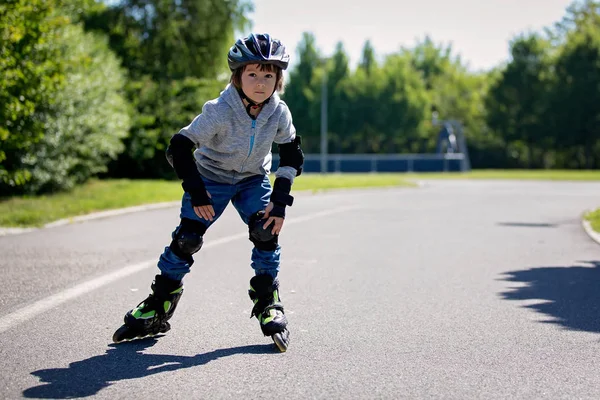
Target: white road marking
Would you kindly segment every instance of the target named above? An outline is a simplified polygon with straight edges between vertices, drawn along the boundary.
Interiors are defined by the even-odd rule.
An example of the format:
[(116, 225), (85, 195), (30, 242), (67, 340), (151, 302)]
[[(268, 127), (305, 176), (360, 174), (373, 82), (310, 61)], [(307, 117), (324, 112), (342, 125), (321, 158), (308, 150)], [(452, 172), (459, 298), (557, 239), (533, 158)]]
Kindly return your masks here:
[[(115, 271), (97, 278), (93, 279), (40, 300), (34, 303), (4, 316), (0, 318), (0, 334), (47, 311), (61, 304), (106, 285), (110, 283), (136, 273), (145, 269), (156, 265), (157, 260), (153, 259), (143, 262), (126, 266)], [(309, 215), (286, 220), (285, 226), (339, 213), (357, 209), (357, 206), (345, 206), (319, 212)], [(203, 250), (213, 247), (228, 243), (236, 240), (248, 237), (248, 232), (232, 235), (210, 241), (203, 246)]]

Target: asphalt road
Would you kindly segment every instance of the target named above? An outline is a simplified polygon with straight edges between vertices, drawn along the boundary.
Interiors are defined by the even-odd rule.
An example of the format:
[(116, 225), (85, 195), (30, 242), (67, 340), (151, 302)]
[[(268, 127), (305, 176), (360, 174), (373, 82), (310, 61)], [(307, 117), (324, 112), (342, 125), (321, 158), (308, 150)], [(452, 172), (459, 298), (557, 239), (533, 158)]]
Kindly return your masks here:
[(178, 208), (153, 210), (0, 237), (0, 270), (2, 274), (0, 312), (0, 398), (207, 399), (600, 399), (600, 246), (586, 235), (579, 222), (582, 211), (600, 205), (600, 183), (489, 181), (427, 181), (422, 188), (343, 191), (312, 195), (300, 194), (289, 212), (280, 241), (282, 248), (281, 295), (290, 322), (291, 344), (287, 353), (276, 353), (270, 339), (262, 336), (256, 319), (250, 319), (251, 300), (247, 297), (250, 247), (245, 227), (231, 207), (205, 237), (205, 244), (185, 282), (185, 291), (172, 322), (173, 329), (160, 338), (116, 345), (111, 344), (112, 333), (121, 323), (123, 314), (147, 296), (157, 260), (178, 221)]

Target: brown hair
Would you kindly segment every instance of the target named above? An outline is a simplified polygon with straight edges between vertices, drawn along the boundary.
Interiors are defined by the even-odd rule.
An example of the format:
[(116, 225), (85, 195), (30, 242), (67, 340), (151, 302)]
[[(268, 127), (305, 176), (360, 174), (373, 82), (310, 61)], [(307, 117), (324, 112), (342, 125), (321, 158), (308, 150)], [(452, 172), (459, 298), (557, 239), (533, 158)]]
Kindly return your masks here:
[[(271, 64), (260, 64), (260, 71), (275, 72), (276, 74), (276, 80), (275, 91), (279, 92), (280, 94), (283, 93), (284, 87), (284, 79), (281, 67)], [(233, 71), (231, 76), (230, 81), (236, 88), (241, 89), (242, 74), (247, 66), (245, 65), (238, 68)]]

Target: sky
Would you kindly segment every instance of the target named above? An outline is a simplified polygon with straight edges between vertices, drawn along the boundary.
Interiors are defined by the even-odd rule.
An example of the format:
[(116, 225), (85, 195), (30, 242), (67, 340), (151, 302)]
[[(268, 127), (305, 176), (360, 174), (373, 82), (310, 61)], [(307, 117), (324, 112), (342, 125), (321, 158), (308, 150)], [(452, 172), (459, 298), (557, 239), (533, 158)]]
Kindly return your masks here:
[(333, 54), (336, 44), (341, 41), (350, 59), (350, 66), (354, 69), (360, 58), (365, 41), (370, 39), (377, 57), (396, 52), (402, 47), (410, 48), (427, 35), (437, 44), (451, 46), (454, 57), (460, 55), (462, 61), (473, 71), (488, 70), (509, 60), (509, 42), (517, 35), (528, 32), (541, 32), (544, 27), (549, 27), (561, 20), (572, 0), (385, 0), (347, 1), (335, 0), (254, 0), (254, 12), (247, 16), (253, 23), (251, 32), (266, 32), (280, 39), (290, 51), (292, 67), (298, 58), (296, 48), (304, 32), (310, 32), (315, 36), (317, 47), (325, 57)]

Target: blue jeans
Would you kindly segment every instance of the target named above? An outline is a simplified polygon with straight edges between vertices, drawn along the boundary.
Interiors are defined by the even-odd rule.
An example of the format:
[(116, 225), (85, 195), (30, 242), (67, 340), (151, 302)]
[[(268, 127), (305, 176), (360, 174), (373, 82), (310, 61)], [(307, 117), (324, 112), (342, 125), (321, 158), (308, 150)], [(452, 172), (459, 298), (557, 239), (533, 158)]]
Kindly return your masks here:
[[(245, 179), (237, 184), (226, 184), (216, 182), (203, 178), (207, 190), (211, 196), (215, 213), (213, 221), (204, 220), (196, 215), (191, 204), (191, 197), (188, 193), (184, 193), (179, 217), (201, 222), (207, 229), (220, 217), (230, 201), (236, 209), (246, 226), (251, 215), (267, 207), (272, 190), (268, 177), (259, 175)], [(255, 274), (268, 274), (275, 278), (279, 270), (281, 248), (278, 244), (274, 251), (261, 250), (254, 247), (251, 254), (251, 267), (255, 270)], [(158, 262), (158, 267), (162, 274), (172, 279), (182, 280), (185, 275), (190, 272), (190, 262), (183, 259), (174, 254), (170, 247), (166, 247)], [(172, 234), (173, 239), (178, 228)]]

